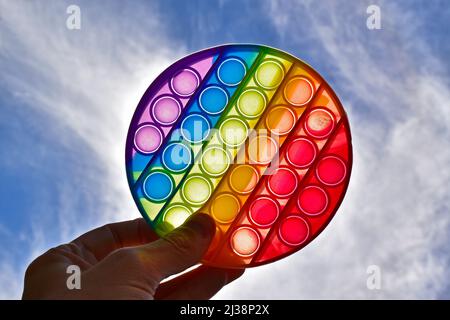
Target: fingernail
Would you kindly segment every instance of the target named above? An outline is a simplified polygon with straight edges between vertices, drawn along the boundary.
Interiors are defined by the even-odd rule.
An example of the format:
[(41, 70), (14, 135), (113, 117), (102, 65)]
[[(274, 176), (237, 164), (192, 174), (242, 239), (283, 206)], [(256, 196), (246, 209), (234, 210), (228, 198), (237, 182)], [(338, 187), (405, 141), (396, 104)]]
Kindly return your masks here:
[(190, 217), (189, 218), (184, 225), (186, 227), (192, 229), (195, 233), (199, 234), (204, 238), (212, 238), (215, 232), (215, 223), (214, 221), (209, 215), (201, 213), (198, 213), (194, 214)]

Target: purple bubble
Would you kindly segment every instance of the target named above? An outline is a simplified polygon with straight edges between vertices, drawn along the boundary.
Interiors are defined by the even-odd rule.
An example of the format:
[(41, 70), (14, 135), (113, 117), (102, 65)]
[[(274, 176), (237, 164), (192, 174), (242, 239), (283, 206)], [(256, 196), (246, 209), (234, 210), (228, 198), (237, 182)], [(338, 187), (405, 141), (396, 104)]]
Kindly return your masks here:
[(189, 96), (194, 93), (197, 88), (199, 84), (199, 78), (197, 74), (192, 70), (188, 69), (184, 69), (176, 75), (171, 79), (171, 86), (174, 92), (181, 97), (185, 97)]
[(175, 98), (169, 96), (165, 96), (156, 100), (153, 105), (152, 110), (153, 118), (161, 124), (164, 125), (169, 125), (174, 123), (178, 118), (181, 112), (181, 107), (179, 103)]
[(137, 129), (135, 133), (134, 142), (136, 149), (143, 153), (150, 153), (154, 152), (158, 149), (162, 142), (162, 135), (160, 131), (156, 126), (149, 124), (141, 126)]

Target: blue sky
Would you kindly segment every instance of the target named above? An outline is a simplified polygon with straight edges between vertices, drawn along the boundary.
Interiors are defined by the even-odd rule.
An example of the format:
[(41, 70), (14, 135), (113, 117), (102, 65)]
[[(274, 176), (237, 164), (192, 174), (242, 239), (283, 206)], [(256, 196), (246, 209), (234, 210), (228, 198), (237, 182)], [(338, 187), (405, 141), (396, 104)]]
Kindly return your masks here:
[[(140, 216), (127, 189), (124, 162), (124, 145), (128, 126), (137, 103), (150, 82), (172, 62), (191, 52), (222, 43), (245, 42), (266, 44), (290, 52), (312, 65), (333, 87), (347, 110), (352, 130), (355, 156), (352, 178), (344, 203), (330, 225), (314, 242), (298, 253), (279, 262), (247, 271), (243, 277), (219, 293), (216, 298), (288, 298), (450, 298), (450, 256), (448, 252), (450, 220), (450, 104), (450, 40), (448, 35), (450, 8), (445, 1), (176, 1), (135, 1), (128, 5), (120, 1), (0, 1), (0, 246), (0, 298), (19, 298), (21, 293), (23, 273), (28, 263), (42, 252), (98, 225)], [(373, 291), (366, 288), (367, 268), (370, 264), (381, 267), (382, 289)], [(81, 30), (67, 30), (66, 9), (72, 3), (81, 7)], [(371, 3), (380, 6), (382, 30), (368, 30), (366, 9)]]

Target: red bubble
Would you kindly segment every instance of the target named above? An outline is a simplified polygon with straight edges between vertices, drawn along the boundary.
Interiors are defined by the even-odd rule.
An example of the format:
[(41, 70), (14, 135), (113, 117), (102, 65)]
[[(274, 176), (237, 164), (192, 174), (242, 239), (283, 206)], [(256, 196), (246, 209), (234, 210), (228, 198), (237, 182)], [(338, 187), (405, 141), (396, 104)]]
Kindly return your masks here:
[(296, 174), (287, 168), (279, 168), (268, 178), (268, 186), (270, 191), (275, 195), (281, 197), (286, 197), (292, 194), (296, 190), (297, 186), (297, 178)]
[(328, 111), (322, 108), (318, 108), (311, 111), (306, 118), (305, 123), (305, 129), (310, 136), (317, 138), (324, 138), (329, 135), (332, 131), (334, 127), (334, 118), (332, 114)]
[(302, 168), (309, 166), (314, 160), (316, 156), (316, 148), (313, 142), (305, 138), (298, 138), (290, 143), (287, 149), (286, 157), (289, 162), (293, 165), (297, 167)]
[(327, 156), (319, 161), (316, 169), (316, 173), (317, 177), (322, 183), (326, 185), (333, 186), (340, 184), (344, 179), (346, 175), (346, 167), (344, 162), (340, 159), (334, 156)]
[(279, 236), (282, 241), (288, 245), (292, 246), (296, 246), (301, 244), (308, 238), (309, 234), (309, 227), (307, 223), (303, 218), (296, 216), (287, 216), (281, 223), (279, 229)]
[(318, 215), (322, 213), (326, 208), (328, 204), (328, 197), (326, 193), (322, 188), (315, 186), (308, 186), (302, 190), (298, 198), (298, 205), (301, 210), (306, 214), (311, 215)]
[(274, 200), (268, 197), (260, 197), (253, 201), (254, 202), (250, 205), (249, 214), (250, 218), (252, 222), (261, 227), (265, 227), (269, 226), (274, 223), (277, 218), (279, 214), (279, 210), (278, 205)]

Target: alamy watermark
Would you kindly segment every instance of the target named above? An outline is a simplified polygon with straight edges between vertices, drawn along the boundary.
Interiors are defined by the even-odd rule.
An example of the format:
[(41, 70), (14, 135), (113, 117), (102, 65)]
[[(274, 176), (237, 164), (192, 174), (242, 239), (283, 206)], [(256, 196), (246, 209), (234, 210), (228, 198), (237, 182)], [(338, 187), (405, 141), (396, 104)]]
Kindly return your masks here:
[(69, 265), (66, 270), (66, 273), (69, 274), (69, 275), (66, 281), (66, 285), (69, 290), (76, 290), (74, 289), (80, 290), (81, 288), (81, 271), (79, 266), (77, 265)]
[(67, 7), (66, 12), (68, 16), (66, 20), (66, 27), (70, 30), (80, 30), (81, 28), (81, 10), (79, 6), (77, 5), (72, 4)]
[(369, 265), (366, 270), (367, 275), (366, 285), (369, 290), (380, 290), (381, 288), (381, 280), (382, 282), (381, 273), (381, 268), (377, 265)]
[(366, 25), (369, 30), (377, 30), (381, 29), (381, 10), (379, 6), (375, 5), (369, 5), (366, 10), (366, 13), (370, 16), (368, 16), (366, 21)]

